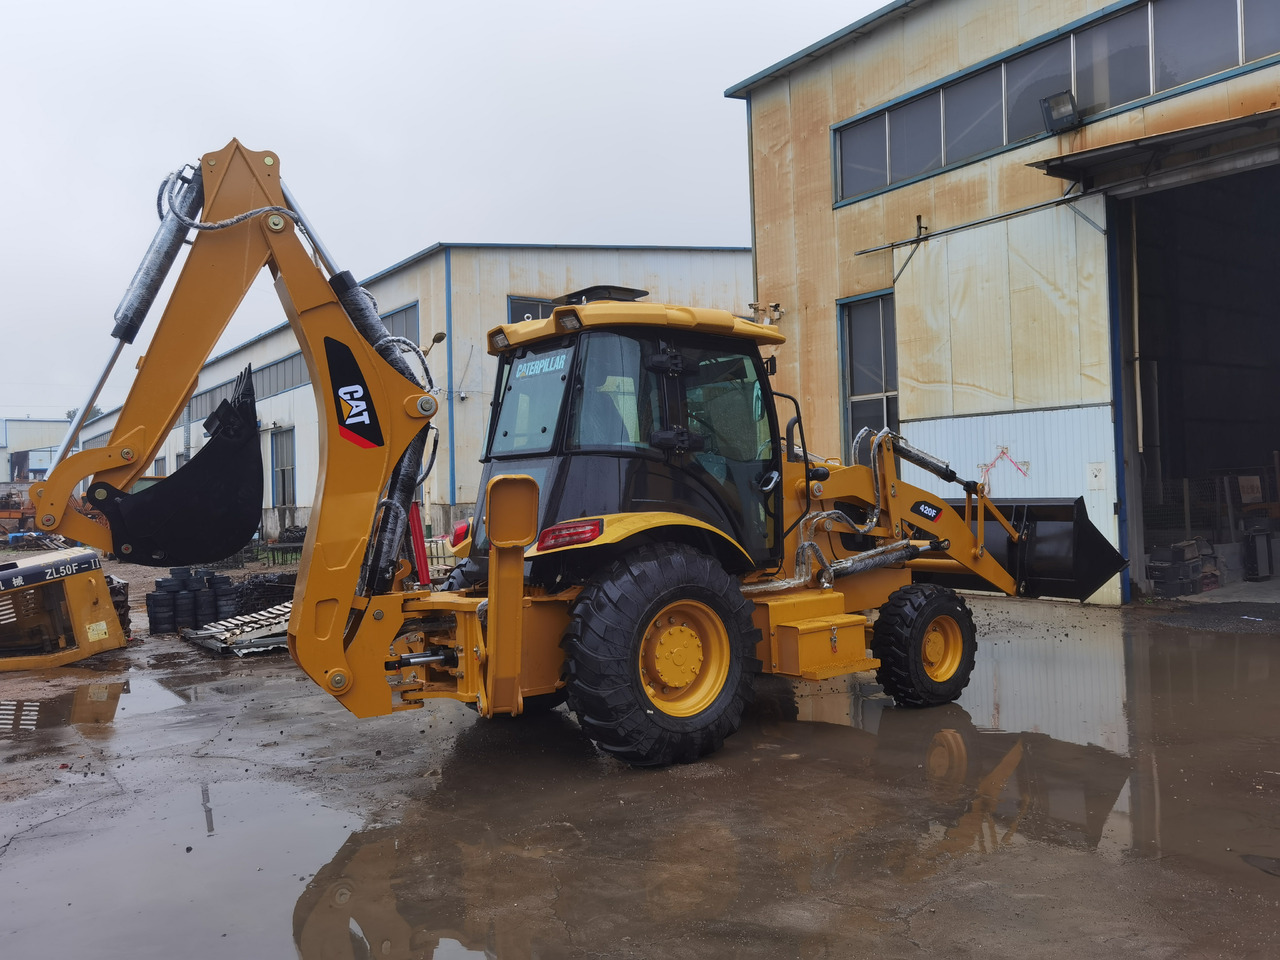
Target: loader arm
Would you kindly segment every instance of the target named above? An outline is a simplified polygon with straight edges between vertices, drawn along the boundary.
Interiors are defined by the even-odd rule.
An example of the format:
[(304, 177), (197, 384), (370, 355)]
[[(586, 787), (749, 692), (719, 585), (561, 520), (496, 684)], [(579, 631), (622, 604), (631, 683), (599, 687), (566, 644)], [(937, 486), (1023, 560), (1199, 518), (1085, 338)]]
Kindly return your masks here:
[[(959, 478), (948, 464), (911, 446), (901, 437), (886, 429), (873, 439), (871, 463), (848, 465), (793, 456), (783, 464), (783, 485), (788, 492), (786, 556), (793, 559), (787, 579), (750, 585), (749, 592), (768, 592), (787, 587), (844, 579), (843, 590), (872, 570), (896, 567), (909, 571), (913, 580), (981, 590), (995, 589), (1012, 596), (1047, 596), (1084, 601), (1127, 563), (1088, 518), (1081, 499), (1073, 503), (998, 505), (988, 497), (984, 484)], [(902, 480), (896, 467), (899, 459), (912, 463), (963, 491), (963, 505)]]
[[(273, 153), (248, 151), (235, 141), (201, 158), (198, 176), (203, 182), (205, 224), (238, 220), (220, 229), (199, 229), (107, 445), (65, 457), (31, 492), (39, 530), (59, 533), (136, 562), (166, 566), (184, 546), (180, 535), (147, 553), (119, 535), (134, 503), (125, 492), (147, 469), (193, 393), (199, 371), (261, 268), (269, 269), (309, 371), (319, 419), (320, 469), (289, 627), (291, 655), (314, 680), (359, 716), (387, 713), (391, 708), (385, 681), (388, 637), (357, 642), (364, 613), (374, 595), (389, 590), (398, 555), (394, 537), (406, 526), (396, 494), (417, 485), (426, 429), (437, 408), (435, 398), (416, 380), (396, 345), (359, 326), (348, 311), (377, 314), (348, 274), (325, 275), (302, 240), (280, 179), (280, 163)], [(217, 501), (227, 466), (197, 454), (183, 469), (146, 491), (161, 508), (163, 524), (135, 516), (137, 529), (201, 523), (208, 501)], [(72, 491), (90, 477), (86, 503), (77, 502)], [(245, 449), (259, 450), (258, 426), (254, 421)], [(208, 452), (226, 431), (215, 421)], [(185, 499), (186, 518), (173, 517), (174, 503)], [(316, 259), (327, 259), (315, 243)], [(178, 488), (182, 499), (165, 494)], [(254, 508), (260, 519), (261, 493)], [(356, 682), (370, 674), (375, 683)]]

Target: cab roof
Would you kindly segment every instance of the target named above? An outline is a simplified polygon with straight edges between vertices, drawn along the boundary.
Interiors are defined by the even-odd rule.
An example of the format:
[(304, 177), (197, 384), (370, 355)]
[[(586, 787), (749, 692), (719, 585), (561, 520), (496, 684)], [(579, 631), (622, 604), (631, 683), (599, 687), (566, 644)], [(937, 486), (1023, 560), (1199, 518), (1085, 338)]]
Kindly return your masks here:
[(595, 301), (589, 303), (556, 307), (549, 318), (527, 320), (491, 328), (487, 338), (488, 352), (495, 356), (514, 346), (533, 343), (581, 328), (610, 327), (669, 328), (753, 340), (759, 345), (784, 343), (786, 338), (777, 327), (761, 324), (738, 317), (724, 310), (624, 301)]

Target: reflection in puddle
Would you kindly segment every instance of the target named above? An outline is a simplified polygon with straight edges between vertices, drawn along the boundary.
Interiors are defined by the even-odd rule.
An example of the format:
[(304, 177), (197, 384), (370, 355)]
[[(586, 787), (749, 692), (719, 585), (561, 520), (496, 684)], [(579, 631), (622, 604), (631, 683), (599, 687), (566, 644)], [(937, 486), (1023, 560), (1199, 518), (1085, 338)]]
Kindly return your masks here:
[[(35, 830), (11, 843), (3, 859), (5, 890), (4, 956), (93, 957), (97, 960), (183, 954), (202, 958), (294, 957), (287, 918), (302, 885), (351, 827), (351, 816), (322, 805), (316, 797), (291, 785), (223, 780), (202, 786), (188, 783), (113, 803), (106, 797), (75, 819), (46, 830)], [(109, 819), (110, 829), (98, 828)]]
[(153, 713), (183, 704), (183, 700), (156, 681), (145, 677), (132, 677), (122, 681), (90, 683), (81, 685), (73, 691), (46, 699), (0, 701), (0, 737), (47, 728), (81, 724), (103, 724), (132, 715)]
[(865, 677), (801, 687), (766, 677), (753, 712), (723, 752), (700, 764), (641, 774), (577, 751), (564, 714), (466, 729), (440, 774), (398, 827), (353, 833), (298, 899), (293, 936), (303, 959), (364, 956), (525, 958), (562, 955), (568, 944), (623, 944), (634, 956), (659, 955), (668, 943), (701, 943), (734, 950), (734, 956), (851, 955), (890, 930), (897, 906), (916, 884), (944, 883), (960, 869), (997, 863), (1009, 870), (1089, 853), (1105, 862), (1161, 860), (1157, 869), (1205, 879), (1216, 889), (1253, 892), (1273, 902), (1280, 865), (1276, 746), (1280, 707), (1269, 685), (1280, 655), (1272, 637), (1179, 632), (1119, 617), (1090, 632), (1008, 630), (1016, 641), (985, 643), (979, 672), (959, 703), (920, 711), (895, 709)]

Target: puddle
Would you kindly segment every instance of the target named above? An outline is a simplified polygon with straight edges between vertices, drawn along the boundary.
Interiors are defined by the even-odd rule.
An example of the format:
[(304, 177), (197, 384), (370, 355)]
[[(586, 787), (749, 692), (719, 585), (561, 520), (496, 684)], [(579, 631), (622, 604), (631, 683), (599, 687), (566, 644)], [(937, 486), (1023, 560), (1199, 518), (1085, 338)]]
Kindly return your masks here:
[(1263, 864), (1280, 864), (1280, 700), (1274, 696), (1273, 678), (1280, 677), (1280, 646), (1275, 635), (1175, 628), (1166, 618), (1043, 606), (1001, 608), (1014, 622), (1002, 620), (981, 639), (973, 679), (956, 705), (917, 711), (896, 709), (865, 676), (816, 685), (766, 684), (763, 711), (801, 721), (841, 725), (870, 736), (863, 745), (869, 767), (889, 783), (924, 787), (934, 802), (950, 796), (950, 806), (930, 810), (932, 832), (941, 830), (950, 854), (986, 855), (1025, 839), (1097, 852), (1111, 858), (1177, 858), (1229, 881), (1256, 884)]
[[(975, 603), (982, 637), (973, 681), (958, 703), (921, 711), (895, 709), (866, 676), (811, 686), (762, 677), (757, 702), (723, 750), (699, 763), (638, 772), (599, 754), (564, 711), (500, 721), (380, 720), (368, 728), (309, 705), (289, 671), (206, 676), (198, 661), (147, 690), (142, 676), (117, 692), (111, 722), (207, 697), (204, 720), (229, 726), (198, 762), (224, 763), (248, 742), (306, 764), (316, 791), (353, 791), (394, 823), (368, 830), (290, 788), (259, 782), (170, 787), (169, 774), (197, 761), (149, 741), (170, 720), (137, 725), (164, 774), (142, 791), (91, 802), (75, 790), (111, 790), (111, 776), (67, 781), (61, 802), (0, 856), (0, 879), (15, 909), (0, 925), (0, 953), (134, 957), (140, 943), (199, 956), (472, 958), (733, 956), (737, 957), (971, 955), (1112, 956), (1135, 943), (1151, 955), (1280, 956), (1275, 909), (1280, 897), (1280, 636), (1177, 625), (1126, 612), (1048, 604)], [(133, 745), (119, 728), (101, 741), (117, 751)]]
[(324, 806), (313, 796), (281, 785), (257, 782), (191, 784), (137, 799), (105, 816), (94, 809), (71, 815), (16, 838), (0, 861), (6, 905), (0, 936), (6, 956), (92, 956), (101, 960), (181, 953), (202, 958), (296, 957), (287, 920), (301, 890), (353, 826), (352, 816)]
[[(398, 826), (351, 834), (299, 897), (294, 912), (295, 943), (303, 960), (327, 957), (326, 944), (351, 942), (354, 956), (517, 957), (572, 955), (566, 944), (631, 956), (662, 955), (670, 943), (738, 956), (873, 954), (903, 909), (930, 915), (957, 897), (992, 896), (979, 915), (1024, 931), (1089, 915), (1089, 929), (1163, 948), (1172, 936), (1164, 918), (1199, 903), (1208, 914), (1181, 926), (1214, 943), (1252, 909), (1259, 950), (1276, 935), (1267, 921), (1280, 894), (1279, 704), (1271, 694), (1280, 656), (1275, 637), (1178, 631), (1111, 613), (1081, 628), (1037, 621), (1006, 623), (981, 644), (978, 670), (960, 703), (926, 710), (895, 709), (865, 677), (811, 687), (767, 679), (742, 729), (718, 755), (697, 764), (643, 772), (580, 755), (566, 717), (469, 727)], [(963, 909), (938, 936), (993, 936)]]
[(185, 701), (153, 679), (140, 676), (119, 681), (82, 684), (72, 691), (44, 699), (0, 700), (0, 740), (36, 730), (84, 724), (92, 725), (113, 723), (129, 717), (153, 713), (182, 705)]

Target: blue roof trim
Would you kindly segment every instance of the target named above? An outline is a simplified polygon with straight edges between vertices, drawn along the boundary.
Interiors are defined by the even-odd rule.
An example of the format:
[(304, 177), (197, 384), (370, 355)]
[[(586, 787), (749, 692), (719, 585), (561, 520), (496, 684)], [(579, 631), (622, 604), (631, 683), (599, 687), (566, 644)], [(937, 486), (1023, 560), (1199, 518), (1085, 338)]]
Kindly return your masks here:
[(400, 269), (441, 251), (468, 249), (549, 250), (620, 250), (653, 251), (730, 252), (750, 252), (751, 247), (739, 246), (665, 245), (657, 244), (600, 244), (492, 243), (462, 243), (438, 242), (379, 271), (360, 281), (361, 285), (380, 279)]
[(922, 7), (933, 0), (895, 0), (885, 6), (842, 29), (810, 45), (804, 49), (727, 89), (723, 95), (727, 98), (745, 99), (751, 90), (763, 82), (781, 74), (789, 73), (792, 69), (803, 62), (825, 54), (829, 49), (868, 33), (882, 21), (908, 9)]
[(262, 341), (289, 327), (289, 323), (286, 321), (239, 344), (229, 348), (223, 352), (206, 360), (201, 369), (221, 360), (225, 359), (246, 348)]

